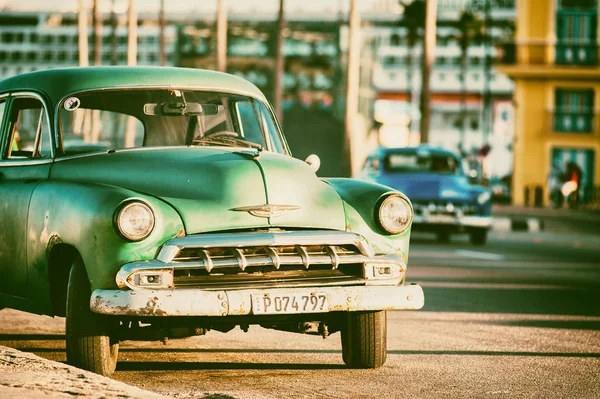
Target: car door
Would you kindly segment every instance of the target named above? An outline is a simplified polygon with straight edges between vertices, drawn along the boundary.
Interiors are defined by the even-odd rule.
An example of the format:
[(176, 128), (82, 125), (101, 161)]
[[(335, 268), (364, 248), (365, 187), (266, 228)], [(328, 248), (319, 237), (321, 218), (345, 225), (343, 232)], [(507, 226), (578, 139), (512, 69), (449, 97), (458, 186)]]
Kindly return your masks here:
[(0, 126), (0, 253), (0, 295), (5, 306), (20, 308), (26, 307), (26, 302), (18, 300), (33, 296), (28, 290), (28, 276), (27, 253), (28, 241), (37, 239), (29, 236), (27, 230), (29, 201), (36, 186), (42, 181), (48, 179), (53, 154), (48, 109), (41, 97), (33, 93), (15, 93), (0, 98), (3, 117)]

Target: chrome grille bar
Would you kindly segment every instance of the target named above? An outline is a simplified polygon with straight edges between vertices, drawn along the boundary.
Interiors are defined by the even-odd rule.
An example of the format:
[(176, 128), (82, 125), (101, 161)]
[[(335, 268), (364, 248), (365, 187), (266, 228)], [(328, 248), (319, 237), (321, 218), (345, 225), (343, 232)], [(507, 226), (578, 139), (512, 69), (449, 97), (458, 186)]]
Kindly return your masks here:
[(254, 232), (229, 234), (219, 233), (194, 235), (172, 239), (165, 243), (156, 260), (166, 263), (173, 261), (182, 249), (193, 248), (203, 249), (214, 248), (272, 247), (291, 246), (329, 245), (333, 246), (350, 245), (354, 246), (365, 256), (374, 256), (374, 251), (364, 238), (360, 235), (352, 232), (321, 230), (313, 230), (309, 231)]

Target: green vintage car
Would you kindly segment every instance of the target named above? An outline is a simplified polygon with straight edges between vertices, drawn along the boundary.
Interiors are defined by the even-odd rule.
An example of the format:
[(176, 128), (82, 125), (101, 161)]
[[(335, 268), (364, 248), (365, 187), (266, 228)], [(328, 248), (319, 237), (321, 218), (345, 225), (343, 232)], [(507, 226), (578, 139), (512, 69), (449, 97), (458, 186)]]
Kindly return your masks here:
[(252, 83), (228, 74), (190, 69), (166, 68), (97, 67), (48, 70), (16, 76), (0, 82), (0, 306), (66, 318), (67, 362), (107, 376), (116, 369), (119, 341), (179, 338), (254, 325), (291, 332), (323, 335), (341, 332), (343, 361), (350, 367), (371, 368), (382, 366), (386, 359), (386, 310), (419, 309), (425, 303), (421, 286), (404, 284), (413, 210), (410, 201), (401, 193), (382, 185), (341, 178), (321, 179), (315, 175), (316, 162), (293, 159), (265, 96)]

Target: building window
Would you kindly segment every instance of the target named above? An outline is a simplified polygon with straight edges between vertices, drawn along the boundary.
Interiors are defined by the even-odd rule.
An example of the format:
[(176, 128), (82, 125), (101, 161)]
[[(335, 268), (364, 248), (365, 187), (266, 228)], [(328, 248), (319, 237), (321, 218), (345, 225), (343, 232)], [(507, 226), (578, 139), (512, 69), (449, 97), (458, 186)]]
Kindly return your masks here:
[(399, 46), (401, 43), (401, 39), (399, 35), (397, 34), (392, 34), (390, 38), (390, 45), (393, 46)]
[(444, 81), (446, 77), (445, 73), (440, 73), (438, 74), (438, 78), (440, 81)]
[[(569, 2), (563, 0), (560, 5), (563, 6), (556, 11), (556, 34), (557, 38), (556, 51), (556, 64), (597, 65), (597, 28), (598, 14), (597, 5), (594, 7), (583, 7), (588, 2), (582, 1), (575, 1)], [(577, 6), (575, 7), (564, 7), (568, 4)]]
[(7, 43), (12, 43), (14, 40), (14, 34), (10, 32), (6, 32), (2, 34), (2, 42)]
[(594, 112), (594, 89), (564, 89), (560, 88), (555, 90), (554, 132), (566, 132), (591, 133), (593, 128)]

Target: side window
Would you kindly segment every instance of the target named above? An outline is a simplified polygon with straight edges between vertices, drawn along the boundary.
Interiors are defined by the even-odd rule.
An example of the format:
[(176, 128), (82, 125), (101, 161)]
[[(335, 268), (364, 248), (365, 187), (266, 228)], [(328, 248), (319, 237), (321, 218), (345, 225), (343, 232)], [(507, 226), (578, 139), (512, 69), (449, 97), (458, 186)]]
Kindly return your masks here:
[(2, 141), (3, 135), (3, 131), (1, 130), (4, 113), (6, 104), (6, 99), (0, 99), (0, 144)]
[(261, 128), (257, 119), (252, 103), (248, 101), (237, 101), (235, 104), (236, 107), (237, 117), (240, 127), (240, 132), (241, 136), (248, 140), (263, 142)]
[(7, 159), (20, 159), (47, 158), (51, 156), (51, 143), (48, 119), (45, 109), (39, 99), (28, 97), (21, 98), (15, 98), (12, 103), (8, 130), (9, 136), (9, 145), (5, 153)]

